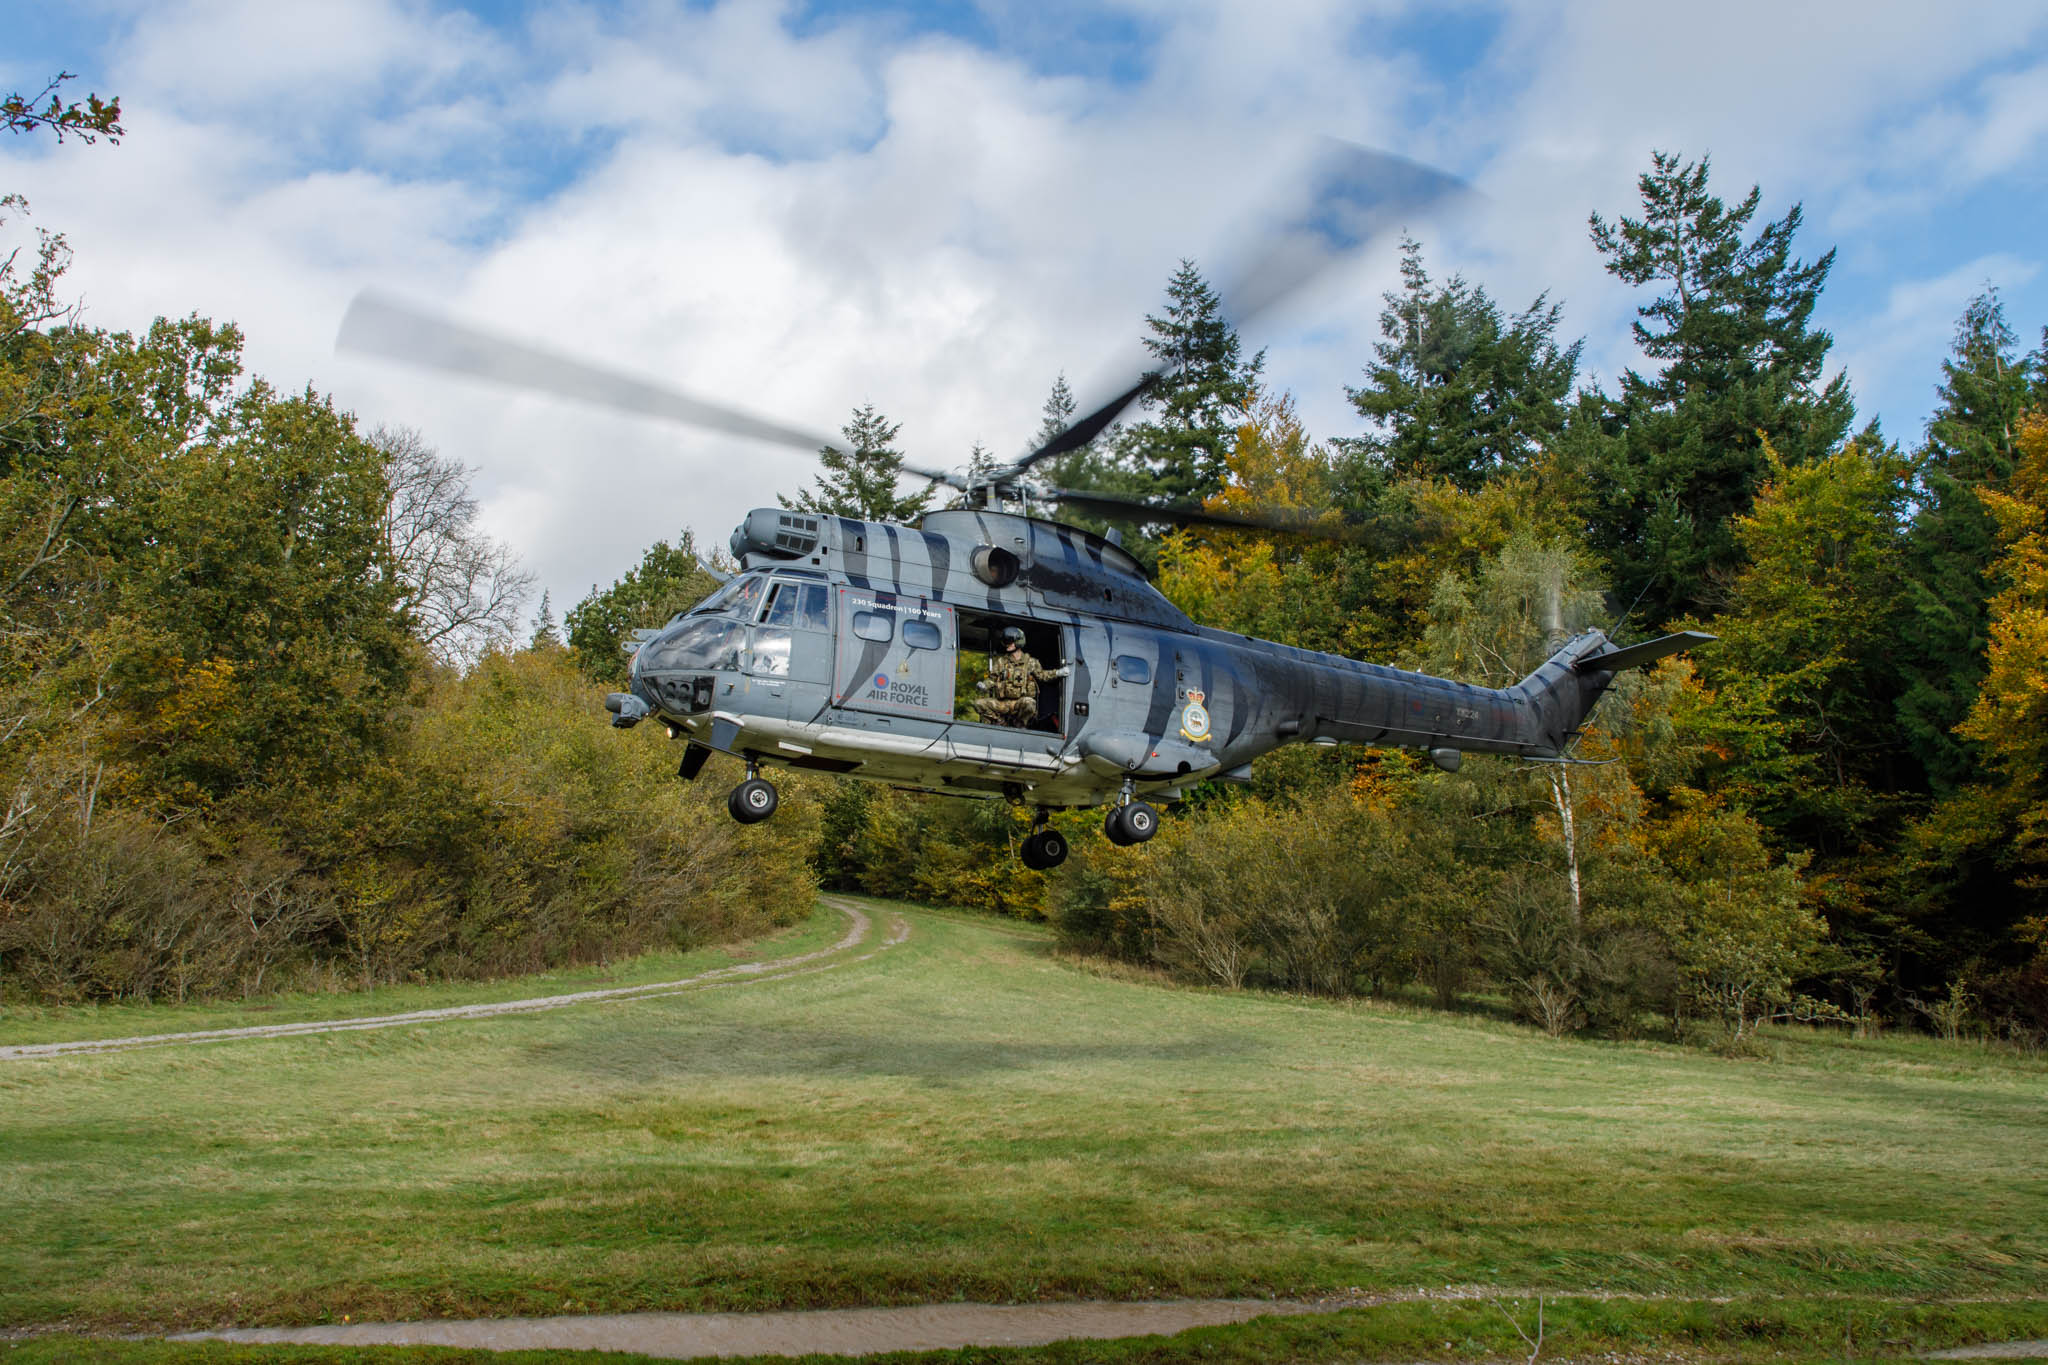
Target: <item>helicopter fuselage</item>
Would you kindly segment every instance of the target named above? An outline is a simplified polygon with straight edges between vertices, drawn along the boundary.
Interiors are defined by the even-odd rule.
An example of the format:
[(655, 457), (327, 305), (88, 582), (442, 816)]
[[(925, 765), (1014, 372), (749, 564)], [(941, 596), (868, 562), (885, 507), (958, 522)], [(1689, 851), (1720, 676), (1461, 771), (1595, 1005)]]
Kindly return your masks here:
[[(1492, 690), (1198, 626), (1157, 591), (1126, 551), (1083, 530), (1010, 513), (962, 509), (930, 513), (915, 527), (776, 509), (755, 510), (732, 537), (742, 573), (638, 644), (620, 724), (648, 714), (691, 743), (682, 770), (691, 777), (708, 750), (730, 753), (749, 763), (818, 769), (949, 795), (1010, 798), (1046, 808), (1097, 805), (1212, 778), (1248, 780), (1251, 761), (1285, 743), (1349, 743), (1422, 749), (1450, 768), (1464, 751), (1558, 758), (1613, 672), (1585, 666), (1612, 650), (1598, 630), (1575, 637), (1518, 687)], [(988, 655), (1012, 625), (1042, 668), (1068, 674), (1040, 685), (1036, 716), (1021, 726), (985, 723), (973, 704)]]

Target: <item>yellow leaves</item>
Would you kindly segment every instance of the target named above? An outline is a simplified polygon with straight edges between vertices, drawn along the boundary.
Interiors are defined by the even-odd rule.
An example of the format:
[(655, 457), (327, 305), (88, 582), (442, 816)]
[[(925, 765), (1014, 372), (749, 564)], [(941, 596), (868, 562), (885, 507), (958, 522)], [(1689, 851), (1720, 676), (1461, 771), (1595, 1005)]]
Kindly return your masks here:
[(184, 669), (178, 675), (169, 695), (159, 709), (155, 720), (172, 736), (195, 739), (220, 726), (234, 698), (236, 667), (230, 660), (210, 659)]
[(1204, 504), (1212, 511), (1224, 512), (1281, 509), (1307, 513), (1313, 523), (1334, 525), (1337, 519), (1327, 453), (1321, 446), (1312, 444), (1296, 413), (1291, 394), (1262, 395), (1251, 409), (1250, 420), (1239, 428), (1235, 447), (1229, 459), (1229, 484)]
[(1980, 492), (1998, 522), (2008, 547), (1991, 574), (2005, 586), (1991, 599), (1987, 673), (1972, 709), (1957, 731), (1983, 744), (1993, 764), (2002, 770), (2026, 805), (2020, 816), (2021, 846), (2032, 859), (2048, 859), (2048, 415), (2034, 414), (2022, 420), (2018, 442), (2020, 458), (2007, 492)]

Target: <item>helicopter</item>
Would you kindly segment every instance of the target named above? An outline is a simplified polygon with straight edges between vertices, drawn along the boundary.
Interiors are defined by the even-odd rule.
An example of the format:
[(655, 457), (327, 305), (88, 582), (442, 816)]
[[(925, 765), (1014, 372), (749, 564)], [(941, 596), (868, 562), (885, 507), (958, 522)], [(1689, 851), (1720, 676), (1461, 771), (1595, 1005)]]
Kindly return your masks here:
[[(631, 638), (628, 688), (605, 699), (614, 727), (655, 720), (684, 745), (678, 777), (695, 782), (714, 752), (740, 759), (746, 775), (727, 798), (731, 816), (747, 825), (772, 817), (780, 796), (764, 772), (779, 767), (826, 772), (944, 796), (1008, 800), (1034, 813), (1021, 861), (1042, 871), (1066, 860), (1069, 841), (1049, 820), (1054, 809), (1105, 807), (1104, 837), (1122, 847), (1147, 842), (1159, 829), (1159, 808), (1201, 781), (1249, 782), (1255, 759), (1285, 744), (1347, 744), (1420, 750), (1439, 768), (1455, 772), (1468, 752), (1563, 764), (1586, 718), (1618, 675), (1714, 638), (1691, 630), (1623, 647), (1595, 628), (1563, 640), (1547, 660), (1513, 687), (1491, 689), (1197, 625), (1152, 585), (1139, 561), (1111, 538), (1037, 514), (1033, 503), (1146, 523), (1308, 533), (1313, 527), (1297, 512), (1169, 506), (1105, 492), (1041, 487), (1029, 477), (1040, 463), (1086, 446), (1167, 378), (1152, 368), (1018, 460), (965, 473), (903, 464), (904, 473), (958, 490), (958, 504), (907, 525), (777, 507), (748, 512), (728, 543), (737, 566), (706, 599)], [(367, 290), (349, 306), (338, 348), (814, 451), (837, 447), (805, 431), (448, 320)], [(1316, 176), (1307, 210), (1258, 255), (1235, 289), (1238, 322), (1279, 302), (1390, 219), (1468, 192), (1457, 180), (1400, 158), (1339, 143)], [(972, 704), (978, 660), (997, 652), (1013, 637), (1043, 670), (1032, 713), (994, 724)]]

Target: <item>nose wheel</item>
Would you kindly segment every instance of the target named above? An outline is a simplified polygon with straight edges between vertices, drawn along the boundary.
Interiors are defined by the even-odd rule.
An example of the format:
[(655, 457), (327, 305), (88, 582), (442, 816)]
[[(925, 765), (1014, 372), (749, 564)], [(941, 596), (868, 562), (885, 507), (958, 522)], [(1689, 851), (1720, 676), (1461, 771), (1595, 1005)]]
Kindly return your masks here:
[(771, 783), (756, 776), (751, 776), (733, 790), (728, 799), (728, 809), (733, 818), (740, 823), (750, 825), (766, 820), (775, 812), (779, 800), (777, 790)]
[(1111, 808), (1104, 821), (1104, 834), (1111, 842), (1119, 846), (1130, 846), (1148, 841), (1157, 833), (1159, 815), (1155, 808), (1142, 801), (1132, 801)]

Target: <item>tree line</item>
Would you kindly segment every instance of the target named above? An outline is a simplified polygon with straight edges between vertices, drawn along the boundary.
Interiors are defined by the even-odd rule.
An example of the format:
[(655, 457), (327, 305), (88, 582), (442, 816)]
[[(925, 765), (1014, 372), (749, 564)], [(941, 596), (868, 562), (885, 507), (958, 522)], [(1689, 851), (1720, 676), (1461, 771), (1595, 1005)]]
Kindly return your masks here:
[[(284, 393), (243, 372), (239, 332), (195, 315), (130, 335), (87, 326), (63, 296), (64, 241), (42, 233), (0, 266), (0, 989), (54, 999), (177, 997), (508, 971), (748, 933), (802, 912), (818, 883), (1053, 920), (1067, 943), (1211, 982), (1329, 993), (1423, 991), (1445, 1005), (1494, 996), (1553, 1031), (1664, 1029), (1740, 1043), (1771, 1016), (2048, 1033), (2048, 348), (2026, 351), (1989, 290), (1962, 313), (1925, 436), (1906, 446), (1857, 417), (1813, 316), (1834, 257), (1798, 257), (1799, 209), (1765, 220), (1759, 190), (1724, 203), (1704, 162), (1657, 154), (1628, 213), (1589, 217), (1589, 246), (1643, 296), (1634, 330), (1645, 368), (1596, 385), (1547, 294), (1512, 312), (1460, 274), (1440, 281), (1412, 241), (1352, 399), (1358, 430), (1318, 441), (1233, 332), (1195, 263), (1182, 263), (1142, 333), (1167, 378), (1129, 421), (1060, 461), (1049, 482), (1168, 500), (1291, 508), (1316, 535), (1121, 528), (1164, 592), (1206, 625), (1496, 685), (1524, 674), (1564, 630), (1599, 625), (1623, 637), (1697, 625), (1720, 642), (1617, 685), (1565, 767), (1476, 758), (1449, 775), (1399, 753), (1291, 748), (1262, 761), (1250, 788), (1193, 787), (1153, 844), (1112, 849), (1071, 813), (1076, 856), (1051, 875), (1015, 863), (1022, 813), (800, 775), (776, 821), (744, 829), (725, 819), (717, 781), (677, 785), (666, 745), (596, 724), (628, 633), (698, 601), (713, 586), (686, 532), (564, 612), (519, 624), (530, 583), (509, 551), (481, 534), (466, 472), (414, 432), (364, 431), (320, 393)], [(929, 503), (893, 479), (900, 425), (867, 405), (795, 506), (901, 520)], [(64, 104), (53, 88), (0, 105), (11, 131), (117, 137), (119, 103)], [(1062, 378), (1047, 399), (1040, 437), (1064, 427), (1076, 404)]]
[[(1593, 719), (1568, 768), (1476, 759), (1452, 776), (1395, 753), (1285, 754), (1266, 760), (1250, 795), (1198, 789), (1155, 845), (1117, 851), (1085, 837), (1061, 873), (992, 875), (968, 848), (1015, 839), (1018, 822), (846, 789), (826, 812), (818, 870), (831, 883), (1050, 914), (1071, 942), (1221, 982), (1340, 992), (1426, 985), (1446, 1002), (1471, 989), (1499, 990), (1546, 1027), (1632, 1029), (1653, 1018), (1738, 1041), (1770, 1016), (1978, 1025), (2037, 1040), (2048, 1036), (2048, 574), (2042, 556), (2048, 445), (2048, 344), (2025, 351), (1991, 287), (1966, 306), (1936, 380), (1938, 406), (1921, 440), (1906, 446), (1856, 416), (1846, 374), (1826, 374), (1833, 339), (1812, 321), (1835, 257), (1799, 257), (1800, 208), (1766, 220), (1758, 187), (1730, 204), (1713, 191), (1709, 162), (1658, 152), (1628, 213), (1588, 217), (1590, 246), (1641, 298), (1632, 335), (1646, 363), (1609, 387), (1586, 381), (1549, 295), (1511, 312), (1462, 275), (1438, 281), (1409, 240), (1370, 363), (1349, 395), (1364, 430), (1317, 443), (1225, 323), (1219, 301), (1191, 261), (1174, 274), (1144, 339), (1169, 378), (1135, 419), (1064, 460), (1049, 481), (1179, 502), (1289, 508), (1323, 537), (1125, 527), (1164, 592), (1203, 624), (1497, 686), (1514, 681), (1554, 648), (1556, 624), (1635, 635), (1698, 627), (1720, 641), (1621, 688)], [(895, 514), (828, 472), (803, 503), (862, 515)], [(885, 469), (897, 427), (867, 408), (846, 431)], [(1063, 379), (1046, 404), (1050, 431), (1074, 408)]]
[[(69, 252), (60, 234), (41, 232), (0, 261), (0, 989), (50, 1000), (176, 998), (507, 972), (741, 936), (802, 915), (814, 884), (802, 811), (786, 828), (739, 831), (713, 797), (676, 799), (661, 752), (619, 743), (598, 723), (602, 701), (560, 643), (510, 650), (530, 580), (509, 550), (480, 533), (468, 472), (408, 431), (362, 431), (323, 394), (281, 391), (244, 371), (239, 330), (195, 315), (130, 334), (86, 325), (62, 288)], [(116, 137), (119, 103), (64, 104), (53, 86), (37, 97), (0, 100), (9, 130)], [(18, 230), (28, 206), (9, 196), (0, 211)]]

